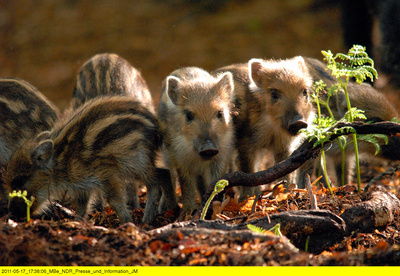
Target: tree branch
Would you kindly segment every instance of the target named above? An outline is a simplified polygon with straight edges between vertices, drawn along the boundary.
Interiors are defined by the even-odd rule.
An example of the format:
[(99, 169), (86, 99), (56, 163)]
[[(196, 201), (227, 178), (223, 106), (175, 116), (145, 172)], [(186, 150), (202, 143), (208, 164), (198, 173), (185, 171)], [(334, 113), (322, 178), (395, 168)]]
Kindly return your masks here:
[[(238, 171), (223, 175), (221, 179), (226, 179), (229, 183), (228, 188), (238, 186), (254, 187), (270, 183), (296, 170), (309, 159), (317, 157), (321, 148), (313, 148), (313, 141), (306, 140), (286, 159), (265, 170), (254, 173), (246, 173)], [(353, 127), (358, 134), (375, 134), (398, 135), (400, 132), (400, 124), (388, 121), (366, 124), (365, 122), (358, 122), (349, 123), (341, 122), (335, 127)], [(203, 202), (206, 202), (213, 192), (215, 185), (220, 179), (209, 185), (207, 192), (203, 196)], [(344, 133), (331, 135), (329, 141), (331, 142), (341, 135), (353, 134), (349, 131)], [(198, 211), (192, 219), (199, 219), (200, 215), (200, 211)], [(199, 210), (203, 210), (205, 204), (203, 203)]]

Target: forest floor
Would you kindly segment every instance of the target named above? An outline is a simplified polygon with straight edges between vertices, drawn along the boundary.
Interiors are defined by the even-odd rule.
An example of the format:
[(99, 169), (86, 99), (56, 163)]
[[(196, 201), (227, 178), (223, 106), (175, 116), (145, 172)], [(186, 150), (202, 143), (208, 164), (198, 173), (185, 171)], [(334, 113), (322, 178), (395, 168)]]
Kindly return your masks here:
[[(7, 215), (7, 206), (3, 203), (0, 208), (0, 265), (71, 266), (107, 266), (111, 265), (126, 266), (212, 265), (225, 266), (229, 265), (242, 266), (278, 265), (287, 266), (295, 265), (308, 266), (398, 265), (400, 261), (400, 221), (397, 215), (393, 222), (385, 227), (368, 232), (355, 232), (332, 246), (317, 254), (307, 253), (304, 248), (297, 248), (285, 237), (279, 237), (270, 232), (258, 235), (250, 230), (243, 230), (243, 234), (220, 230), (209, 231), (198, 229), (193, 231), (181, 230), (177, 227), (165, 232), (159, 231), (175, 221), (178, 214), (175, 210), (159, 215), (154, 225), (144, 225), (141, 221), (143, 214), (143, 208), (131, 211), (134, 222), (120, 225), (115, 213), (107, 207), (104, 211), (91, 214), (89, 221), (80, 221), (62, 212), (46, 218), (35, 218), (27, 222), (16, 222)], [(297, 189), (290, 191), (284, 190), (278, 182), (263, 186), (263, 194), (255, 204), (252, 197), (240, 203), (233, 197), (223, 202), (223, 208), (213, 214), (214, 218), (231, 225), (247, 222), (273, 214), (286, 211), (307, 210), (311, 209), (309, 196), (305, 190)], [(361, 201), (356, 185), (352, 184), (335, 189), (333, 197), (327, 189), (313, 185), (313, 192), (316, 197), (319, 209), (332, 211), (335, 215), (340, 215), (346, 209)], [(398, 196), (399, 192), (400, 172), (396, 171), (376, 179), (373, 185)], [(374, 178), (391, 167), (388, 165), (362, 165), (362, 188)], [(140, 193), (141, 206), (144, 207), (146, 192), (144, 187)], [(68, 200), (62, 205), (69, 206)]]

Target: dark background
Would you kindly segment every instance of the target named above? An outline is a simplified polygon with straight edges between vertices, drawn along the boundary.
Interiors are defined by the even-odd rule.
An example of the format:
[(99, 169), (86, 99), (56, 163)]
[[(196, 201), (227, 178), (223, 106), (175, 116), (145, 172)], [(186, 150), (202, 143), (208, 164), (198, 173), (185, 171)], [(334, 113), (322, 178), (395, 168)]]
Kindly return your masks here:
[[(371, 34), (370, 40), (379, 40), (378, 26), (375, 13), (378, 9), (375, 2), (367, 0), (283, 0), (141, 0), (128, 1), (124, 0), (18, 0), (14, 1), (0, 0), (0, 76), (25, 79), (39, 89), (62, 109), (68, 105), (74, 85), (76, 73), (84, 62), (97, 53), (114, 52), (125, 58), (135, 67), (141, 71), (150, 88), (156, 105), (158, 105), (161, 82), (172, 71), (183, 66), (197, 66), (209, 70), (234, 63), (247, 61), (252, 58), (288, 58), (298, 55), (308, 56), (322, 59), (321, 50), (330, 50), (334, 53), (347, 51), (341, 20), (343, 13), (353, 27), (345, 37), (356, 40), (350, 43), (365, 44), (360, 38), (369, 27)], [(398, 92), (386, 85), (385, 78), (381, 73), (377, 85), (396, 105), (398, 101)], [(374, 50), (369, 44), (362, 46), (368, 46), (367, 51), (372, 57)], [(357, 12), (367, 14), (362, 20), (357, 18)], [(342, 2), (348, 7), (345, 14), (342, 10)], [(379, 56), (373, 55), (374, 58), (379, 65)], [(374, 12), (368, 11), (371, 6)]]
[(247, 61), (252, 58), (285, 58), (301, 55), (322, 58), (320, 51), (329, 49), (334, 52), (347, 51), (343, 44), (341, 25), (340, 21), (341, 15), (339, 1), (285, 0), (276, 1), (260, 0), (243, 1), (239, 0), (204, 0), (200, 1), (188, 0), (149, 0), (137, 1), (115, 0), (56, 0), (22, 0), (12, 1), (0, 0), (0, 77), (15, 77), (28, 80), (61, 108), (67, 107), (74, 86), (75, 76), (81, 65), (93, 55), (103, 52), (114, 52), (127, 59), (130, 63), (141, 71), (151, 90), (157, 105), (162, 81), (170, 72), (182, 66), (197, 66), (209, 70), (233, 63)]

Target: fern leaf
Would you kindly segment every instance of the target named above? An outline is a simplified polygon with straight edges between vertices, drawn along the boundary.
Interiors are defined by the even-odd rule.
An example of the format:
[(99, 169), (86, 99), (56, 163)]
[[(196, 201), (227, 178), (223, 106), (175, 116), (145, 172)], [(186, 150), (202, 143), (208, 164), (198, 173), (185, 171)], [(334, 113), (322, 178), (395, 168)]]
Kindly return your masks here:
[(375, 148), (375, 154), (376, 156), (379, 152), (381, 148), (381, 144), (383, 144), (378, 140), (384, 140), (382, 141), (386, 144), (388, 143), (388, 139), (387, 135), (381, 134), (367, 134), (363, 135), (357, 135), (357, 139), (360, 140), (373, 144)]
[(264, 233), (267, 231), (268, 230), (266, 230), (261, 227), (256, 226), (251, 224), (247, 224), (248, 229), (254, 232), (263, 234)]
[(384, 141), (385, 145), (387, 145), (389, 141), (389, 139), (387, 135), (383, 134), (369, 134), (372, 135), (378, 139), (380, 139)]
[(396, 123), (400, 123), (400, 119), (395, 117), (391, 119), (391, 121)]
[(365, 115), (364, 114), (365, 111), (355, 108), (357, 107), (352, 107), (349, 112), (348, 110), (343, 117), (344, 121), (348, 122), (352, 122), (356, 119), (366, 120), (367, 119)]
[(316, 81), (313, 86), (313, 89), (317, 92), (321, 92), (325, 90), (326, 86), (326, 84), (322, 81), (324, 80), (318, 80), (320, 81)]
[[(329, 51), (321, 51), (325, 58), (324, 58), (327, 62), (327, 67), (332, 71), (332, 75), (338, 78), (342, 77), (346, 77), (355, 78), (357, 83), (360, 84), (368, 78), (370, 78), (372, 82), (376, 78), (377, 80), (378, 76), (377, 70), (374, 67), (374, 62), (368, 55), (365, 50), (365, 47), (359, 45), (355, 45), (349, 50), (348, 54), (339, 53), (335, 56)], [(336, 62), (337, 58), (343, 61), (341, 62)]]
[(327, 91), (328, 96), (332, 96), (336, 94), (340, 91), (340, 85), (337, 83), (333, 85), (328, 89), (328, 93)]

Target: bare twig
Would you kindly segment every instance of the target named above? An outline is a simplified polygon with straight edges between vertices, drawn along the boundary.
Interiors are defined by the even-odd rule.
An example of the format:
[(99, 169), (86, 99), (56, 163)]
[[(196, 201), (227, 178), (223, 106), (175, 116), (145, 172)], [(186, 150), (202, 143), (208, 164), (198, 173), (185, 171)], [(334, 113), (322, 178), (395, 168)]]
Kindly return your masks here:
[(400, 169), (400, 164), (399, 166), (393, 167), (390, 168), (376, 176), (372, 179), (370, 181), (365, 187), (364, 190), (365, 192), (369, 190), (370, 186), (374, 185), (376, 181), (377, 181), (385, 176), (392, 175), (397, 171), (399, 171)]
[[(307, 188), (310, 199), (311, 205), (311, 210), (318, 210), (317, 202), (316, 197), (313, 193), (312, 188), (312, 186), (309, 174), (306, 174), (305, 179), (306, 177), (306, 181), (305, 181)], [(323, 176), (320, 176), (317, 180), (312, 183), (314, 184)]]

